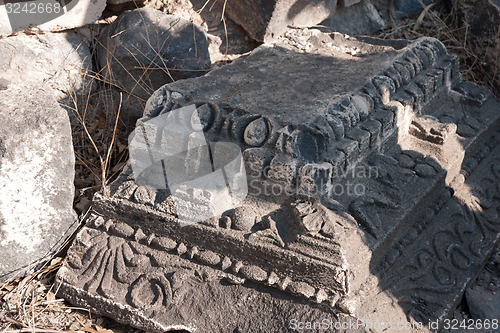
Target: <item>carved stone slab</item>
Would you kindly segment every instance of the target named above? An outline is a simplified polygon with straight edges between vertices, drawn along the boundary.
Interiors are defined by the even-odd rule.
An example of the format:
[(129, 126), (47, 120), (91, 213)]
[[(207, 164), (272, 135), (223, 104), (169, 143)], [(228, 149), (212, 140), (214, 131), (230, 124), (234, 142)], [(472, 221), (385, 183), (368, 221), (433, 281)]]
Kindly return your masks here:
[[(398, 332), (433, 329), (428, 325), (449, 315), (498, 240), (500, 197), (498, 163), (500, 157), (499, 104), (481, 89), (460, 79), (457, 59), (448, 55), (439, 40), (425, 38), (409, 42), (352, 39), (338, 34), (328, 35), (310, 30), (295, 30), (274, 44), (260, 47), (249, 56), (202, 77), (168, 84), (153, 94), (131, 140), (131, 164), (110, 187), (110, 195), (96, 194), (90, 221), (73, 246), (74, 258), (59, 271), (60, 294), (72, 301), (135, 326), (160, 331), (176, 327), (206, 331), (288, 331), (326, 318), (334, 328), (378, 332), (385, 331), (387, 323), (398, 326)], [(164, 122), (169, 116), (201, 129), (210, 145), (229, 141), (241, 147), (249, 190), (244, 202), (203, 222), (182, 226), (174, 189), (146, 182), (153, 176), (172, 180), (167, 165), (178, 157), (163, 158), (159, 152), (169, 145), (164, 141), (178, 130)], [(216, 198), (216, 189), (193, 193), (192, 199)], [(186, 159), (188, 169), (201, 160)], [(179, 148), (187, 143), (178, 132)], [(179, 116), (181, 110), (191, 110), (187, 117)], [(314, 326), (311, 331), (320, 331), (325, 326)], [(135, 153), (138, 146), (147, 153)]]

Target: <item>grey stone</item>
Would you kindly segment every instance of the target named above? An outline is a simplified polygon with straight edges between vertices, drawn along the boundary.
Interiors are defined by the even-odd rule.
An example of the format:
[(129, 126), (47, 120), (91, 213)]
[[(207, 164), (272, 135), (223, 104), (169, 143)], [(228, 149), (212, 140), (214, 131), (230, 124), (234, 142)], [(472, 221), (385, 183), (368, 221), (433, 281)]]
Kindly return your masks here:
[(491, 256), (488, 262), (478, 275), (477, 279), (465, 290), (465, 299), (469, 312), (473, 319), (483, 322), (494, 320), (500, 318), (500, 294), (499, 290), (500, 286), (500, 247), (497, 247)]
[(0, 111), (3, 120), (0, 126), (1, 159), (0, 164), (0, 280), (4, 282), (9, 279), (20, 277), (27, 273), (33, 272), (42, 260), (50, 258), (66, 240), (77, 226), (75, 214), (72, 207), (74, 194), (74, 158), (69, 120), (66, 111), (58, 105), (49, 87), (40, 84), (34, 85), (11, 84), (5, 90), (0, 90)]
[(379, 122), (375, 120), (371, 120), (366, 122), (359, 127), (363, 129), (370, 133), (370, 146), (372, 147), (380, 143), (380, 134), (382, 126), (383, 125)]
[[(106, 6), (106, 0), (79, 0), (66, 3), (50, 2), (38, 2), (26, 7), (22, 3), (20, 7), (12, 6), (14, 2), (3, 1), (0, 4), (0, 36), (5, 36), (28, 29), (35, 28), (39, 31), (50, 32), (67, 30), (93, 23), (100, 18)], [(43, 10), (38, 7), (33, 7), (34, 4), (38, 6), (44, 3)]]
[(280, 182), (286, 184), (293, 184), (297, 181), (298, 165), (297, 161), (286, 155), (280, 154), (275, 157), (271, 162), (270, 166), (270, 170), (268, 172), (268, 177), (276, 182)]
[(477, 320), (489, 320), (496, 319), (500, 318), (500, 298), (498, 292), (494, 292), (485, 288), (478, 289), (471, 288), (467, 288), (465, 295), (466, 299), (469, 310), (473, 318)]
[(98, 59), (105, 78), (126, 92), (137, 95), (145, 100), (164, 83), (204, 75), (210, 70), (211, 64), (205, 32), (198, 26), (186, 20), (149, 8), (144, 8), (126, 12), (119, 16), (117, 20), (103, 30), (98, 49)]
[(287, 291), (288, 291), (293, 294), (307, 299), (312, 298), (315, 294), (316, 293), (315, 288), (306, 283), (302, 282), (298, 282), (294, 283), (293, 282), (287, 286)]
[(359, 145), (358, 141), (348, 139), (344, 139), (338, 143), (338, 149), (344, 153), (346, 157), (346, 168), (350, 168), (356, 164), (358, 160), (360, 152)]
[(415, 166), (415, 162), (408, 155), (402, 154), (401, 154), (399, 158), (399, 163), (401, 167), (410, 169), (414, 167)]
[(301, 167), (299, 178), (300, 176), (299, 184), (302, 189), (309, 193), (326, 193), (329, 189), (331, 185), (331, 181), (333, 170), (333, 165), (327, 162), (325, 163), (308, 163)]
[(346, 169), (346, 157), (345, 153), (337, 149), (337, 150), (333, 151), (330, 157), (329, 162), (332, 164), (333, 168), (333, 172), (334, 174), (338, 174), (342, 172)]
[(220, 256), (215, 253), (216, 252), (210, 251), (203, 251), (201, 252), (196, 254), (196, 259), (201, 263), (207, 265), (214, 266), (220, 263), (221, 261)]
[[(160, 128), (163, 119), (189, 107), (191, 112), (177, 121), (189, 124), (198, 116), (206, 120), (191, 129), (201, 128), (207, 142), (231, 142), (239, 147), (252, 176), (247, 177), (248, 197), (209, 220), (183, 227), (169, 195), (161, 188), (138, 200), (132, 194), (142, 188), (133, 182), (134, 164), (126, 169), (110, 187), (109, 195), (95, 194), (92, 220), (107, 219), (84, 228), (70, 251), (78, 258), (62, 267), (57, 276), (61, 295), (78, 305), (90, 305), (92, 310), (144, 329), (159, 331), (183, 327), (191, 330), (231, 332), (235, 330), (277, 332), (292, 330), (292, 319), (331, 317), (333, 323), (348, 322), (347, 317), (364, 322), (423, 323), (422, 332), (429, 332), (428, 322), (449, 318), (499, 238), (498, 206), (500, 171), (499, 102), (486, 98), (473, 86), (462, 84), (456, 61), (436, 39), (424, 38), (408, 43), (373, 40), (365, 42), (339, 34), (327, 34), (305, 29), (288, 31), (285, 37), (202, 77), (169, 83), (154, 95), (138, 125), (155, 149), (144, 150), (161, 156), (151, 141), (162, 142), (165, 132), (140, 126), (149, 122)], [(169, 237), (178, 247), (163, 251), (152, 245), (155, 237)], [(458, 123), (474, 128), (469, 137), (460, 136)], [(134, 231), (122, 228), (110, 228), (111, 224), (127, 223)], [(233, 222), (244, 215), (244, 227), (234, 228)], [(456, 98), (456, 87), (463, 87), (461, 94), (474, 100)], [(186, 276), (184, 287), (177, 289), (179, 279), (174, 276)], [(362, 331), (382, 332), (386, 329), (361, 327)], [(244, 135), (248, 126), (255, 136)], [(232, 203), (229, 194), (223, 203)], [(316, 189), (326, 180), (326, 188)], [(287, 89), (279, 89), (286, 80)], [(223, 170), (229, 163), (217, 165)], [(148, 235), (138, 240), (136, 234)], [(204, 250), (211, 255), (200, 257)]]
[(69, 95), (74, 96), (95, 88), (95, 83), (93, 79), (95, 72), (92, 65), (92, 60), (89, 48), (75, 32), (60, 32), (62, 33), (28, 34), (20, 34), (0, 39), (0, 70), (2, 78), (14, 83), (47, 83), (54, 91), (56, 97), (60, 99)]
[(362, 0), (340, 0), (339, 3), (342, 6), (347, 7), (351, 6), (360, 2)]
[(353, 140), (358, 142), (358, 146), (360, 150), (361, 151), (365, 151), (369, 149), (370, 141), (370, 134), (368, 131), (358, 128), (352, 128), (346, 133), (346, 137)]
[(362, 0), (346, 8), (340, 7), (330, 16), (320, 23), (323, 26), (325, 26), (334, 31), (351, 35), (367, 35), (372, 34), (377, 31), (384, 28), (386, 24), (376, 9), (369, 0)]
[(243, 27), (253, 39), (262, 42), (271, 42), (277, 39), (291, 27), (298, 28), (310, 27), (319, 23), (335, 12), (337, 4), (337, 0), (322, 0), (318, 1), (304, 0), (293, 1), (291, 0), (276, 0), (261, 2), (263, 1), (254, 0), (248, 1), (238, 0), (226, 3), (225, 10), (230, 19)]
[(426, 164), (419, 164), (415, 166), (415, 171), (419, 176), (427, 178), (434, 176), (436, 172), (430, 165)]

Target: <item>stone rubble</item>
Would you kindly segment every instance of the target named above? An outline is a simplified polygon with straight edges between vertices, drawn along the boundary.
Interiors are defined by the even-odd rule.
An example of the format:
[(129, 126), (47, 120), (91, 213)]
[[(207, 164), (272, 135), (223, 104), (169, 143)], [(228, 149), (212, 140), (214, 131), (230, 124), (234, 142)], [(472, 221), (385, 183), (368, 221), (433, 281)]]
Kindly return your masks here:
[[(61, 31), (92, 24), (107, 10), (122, 10), (131, 4), (121, 0), (84, 0), (67, 2), (64, 15), (55, 12), (37, 16), (8, 13), (11, 4), (0, 4), (0, 112), (3, 116), (0, 133), (0, 283), (32, 273), (61, 246), (76, 229), (78, 221), (73, 208), (74, 157), (68, 113), (56, 102), (71, 103), (72, 97), (101, 88), (93, 78), (98, 71), (117, 93), (124, 91), (123, 109), (146, 105), (129, 142), (130, 162), (110, 187), (110, 194), (96, 193), (89, 218), (69, 250), (71, 257), (57, 273), (58, 294), (72, 303), (131, 326), (155, 332), (175, 330), (211, 332), (279, 332), (301, 330), (301, 325), (313, 324), (348, 332), (388, 332), (384, 324), (402, 323), (397, 332), (432, 332), (431, 324), (451, 317), (485, 322), (500, 317), (498, 248), (489, 259), (499, 241), (500, 171), (500, 104), (484, 89), (461, 79), (457, 57), (449, 55), (442, 43), (429, 37), (407, 42), (348, 36), (370, 34), (384, 27), (390, 5), (378, 0), (229, 1), (223, 5), (230, 20), (221, 25), (220, 14), (194, 11), (204, 5), (204, 0), (164, 2), (152, 0), (144, 8), (125, 12), (104, 28), (94, 55), (89, 48), (92, 27), (77, 29), (88, 32), (85, 43), (75, 31)], [(467, 43), (493, 65), (498, 59), (499, 4), (492, 0), (482, 0), (480, 7), (468, 0), (459, 6), (458, 18), (469, 27)], [(397, 19), (422, 12), (421, 1), (395, 0), (390, 3)], [(210, 71), (215, 61), (235, 59), (256, 46), (257, 41), (266, 43), (228, 65)], [(223, 39), (248, 38), (227, 55)], [(308, 28), (318, 25), (329, 34)], [(324, 331), (316, 325), (307, 331)]]

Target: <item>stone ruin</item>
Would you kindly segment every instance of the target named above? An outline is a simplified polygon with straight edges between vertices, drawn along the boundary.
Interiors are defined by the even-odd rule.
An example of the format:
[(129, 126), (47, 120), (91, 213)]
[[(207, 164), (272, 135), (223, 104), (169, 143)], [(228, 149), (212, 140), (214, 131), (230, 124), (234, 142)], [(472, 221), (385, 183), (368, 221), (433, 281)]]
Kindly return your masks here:
[[(57, 272), (59, 294), (77, 305), (136, 327), (154, 331), (182, 330), (205, 332), (281, 332), (319, 322), (340, 332), (431, 331), (456, 308), (468, 283), (473, 280), (498, 241), (500, 187), (499, 104), (484, 90), (460, 78), (457, 58), (448, 54), (439, 40), (424, 37), (414, 42), (351, 38), (340, 34), (326, 34), (313, 30), (292, 30), (284, 37), (202, 77), (167, 84), (152, 95), (130, 141), (131, 163), (109, 189), (109, 195), (95, 194), (92, 214), (70, 249), (67, 263)], [(168, 160), (160, 153), (170, 146), (163, 140), (176, 130), (165, 123), (178, 109), (192, 112), (186, 116), (176, 116), (178, 123), (202, 132), (213, 152), (222, 141), (239, 145), (244, 163), (232, 165), (240, 172), (245, 169), (248, 196), (243, 201), (198, 223), (181, 224), (182, 207), (175, 202), (179, 187), (169, 188)], [(207, 189), (188, 188), (183, 193), (188, 210), (207, 203), (209, 208), (227, 188), (214, 187)], [(193, 144), (184, 163), (197, 177), (225, 167), (229, 159), (218, 165), (212, 152), (212, 170), (199, 165), (206, 151)], [(179, 146), (188, 147), (194, 136), (178, 135)]]

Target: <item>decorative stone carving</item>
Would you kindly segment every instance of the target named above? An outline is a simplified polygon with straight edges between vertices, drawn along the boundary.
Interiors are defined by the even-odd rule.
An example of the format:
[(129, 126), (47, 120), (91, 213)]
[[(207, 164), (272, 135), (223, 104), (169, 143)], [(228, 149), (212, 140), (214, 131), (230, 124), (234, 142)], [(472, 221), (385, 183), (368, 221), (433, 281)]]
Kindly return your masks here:
[[(127, 168), (111, 186), (110, 196), (95, 194), (93, 215), (72, 249), (77, 259), (63, 267), (58, 274), (62, 294), (76, 304), (87, 303), (96, 311), (143, 328), (158, 331), (175, 328), (227, 331), (288, 331), (296, 318), (313, 318), (324, 313), (340, 326), (350, 318), (362, 322), (423, 323), (446, 318), (498, 239), (499, 195), (497, 161), (500, 155), (499, 104), (474, 87), (462, 83), (455, 58), (448, 55), (440, 42), (427, 37), (405, 45), (384, 41), (361, 42), (338, 34), (327, 35), (312, 31), (295, 31), (289, 38), (259, 48), (249, 56), (194, 80), (180, 81), (164, 86), (150, 98), (142, 122), (144, 137), (161, 143), (161, 118), (191, 105), (192, 113), (185, 119), (204, 118), (203, 133), (208, 142), (232, 141), (243, 150), (249, 195), (240, 205), (200, 223), (182, 227), (167, 185), (137, 199), (141, 186), (133, 182), (134, 166)], [(138, 290), (156, 290), (156, 294), (137, 300)], [(285, 79), (290, 83), (288, 89), (276, 91), (277, 83)], [(312, 45), (315, 40), (323, 40), (322, 46), (311, 46), (305, 54), (301, 45)], [(474, 129), (461, 136), (460, 123)], [(255, 313), (251, 305), (273, 310)], [(236, 299), (249, 299), (248, 308)], [(182, 286), (179, 281), (175, 276), (187, 276)], [(220, 323), (221, 313), (231, 318)], [(276, 322), (277, 310), (285, 316)], [(369, 328), (376, 333), (385, 329)]]

